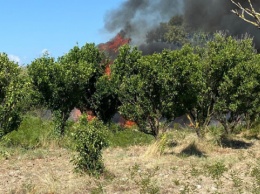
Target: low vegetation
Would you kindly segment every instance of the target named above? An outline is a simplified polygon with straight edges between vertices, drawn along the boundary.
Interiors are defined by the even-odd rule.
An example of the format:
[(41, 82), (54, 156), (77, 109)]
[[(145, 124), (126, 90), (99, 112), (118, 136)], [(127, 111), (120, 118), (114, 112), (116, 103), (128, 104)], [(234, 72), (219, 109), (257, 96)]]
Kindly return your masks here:
[[(225, 141), (219, 135), (223, 129), (215, 126), (214, 131), (221, 131), (218, 133), (212, 133), (213, 129), (206, 131), (204, 140), (198, 139), (195, 131), (190, 129), (174, 128), (166, 132), (156, 140), (150, 135), (138, 131), (134, 128), (130, 129), (123, 129), (119, 126), (111, 125), (111, 131), (101, 123), (95, 121), (91, 124), (81, 122), (68, 124), (64, 138), (50, 132), (54, 123), (31, 116), (27, 116), (21, 124), (18, 130), (10, 133), (1, 140), (0, 147), (1, 174), (0, 175), (0, 193), (259, 193), (260, 189), (259, 180), (260, 166), (259, 161), (260, 157), (259, 146), (260, 129), (258, 125), (251, 132), (242, 127), (238, 134), (226, 137)], [(75, 173), (75, 166), (78, 172), (87, 168), (88, 175)], [(99, 146), (104, 140), (108, 143), (108, 147)], [(129, 141), (127, 137), (131, 137), (133, 141)], [(84, 134), (84, 135), (75, 139), (75, 137)], [(93, 134), (98, 128), (99, 132)], [(35, 141), (36, 136), (40, 137)], [(75, 142), (69, 144), (66, 142)]]

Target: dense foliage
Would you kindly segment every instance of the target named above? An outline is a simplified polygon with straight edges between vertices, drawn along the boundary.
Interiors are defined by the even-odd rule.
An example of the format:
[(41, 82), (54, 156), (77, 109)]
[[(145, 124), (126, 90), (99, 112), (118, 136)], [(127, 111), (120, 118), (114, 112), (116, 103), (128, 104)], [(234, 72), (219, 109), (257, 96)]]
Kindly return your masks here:
[[(202, 71), (202, 79), (196, 81), (201, 82), (201, 88), (197, 91), (199, 99), (191, 114), (200, 127), (204, 127), (207, 126), (213, 117), (219, 120), (225, 128), (226, 132), (230, 131), (231, 124), (234, 127), (240, 117), (245, 116), (251, 105), (245, 106), (249, 99), (255, 98), (259, 99), (258, 91), (259, 79), (259, 62), (255, 60), (256, 54), (251, 38), (245, 37), (241, 39), (237, 39), (220, 33), (214, 35), (212, 40), (208, 41), (202, 49), (197, 49), (201, 57)], [(253, 109), (259, 109), (259, 104), (255, 103)], [(255, 115), (260, 114), (256, 110), (253, 114)], [(250, 78), (250, 75), (253, 70), (254, 72)], [(239, 74), (239, 79), (235, 74)]]
[(116, 84), (116, 89), (115, 91), (118, 95), (120, 103), (119, 109), (120, 113), (129, 119), (135, 121), (142, 131), (146, 131), (147, 123), (150, 127), (150, 131), (154, 136), (158, 136), (160, 125), (160, 120), (164, 118), (169, 121), (176, 117), (186, 113), (196, 102), (197, 97), (196, 92), (197, 87), (196, 80), (200, 79), (198, 77), (200, 71), (198, 61), (198, 55), (194, 54), (192, 48), (188, 46), (183, 47), (181, 50), (169, 51), (166, 50), (159, 54), (155, 54), (147, 56), (142, 56), (140, 51), (135, 48), (133, 49), (127, 46), (121, 48), (119, 55), (113, 64), (112, 73), (112, 79)]
[(0, 137), (18, 128), (19, 125), (22, 119), (22, 115), (28, 107), (30, 95), (30, 83), (26, 75), (22, 73), (22, 69), (14, 62), (9, 60), (8, 56), (4, 53), (0, 53)]
[(45, 55), (33, 61), (29, 67), (29, 74), (31, 77), (36, 90), (40, 93), (43, 101), (49, 109), (53, 111), (55, 116), (57, 125), (56, 128), (62, 135), (64, 132), (65, 124), (72, 109), (76, 107), (83, 111), (91, 108), (93, 104), (92, 97), (96, 90), (95, 85), (99, 77), (103, 75), (105, 64), (102, 62), (103, 58), (101, 54), (94, 44), (87, 44), (80, 48), (76, 46), (63, 56), (56, 61), (52, 57)]
[[(1, 89), (0, 98), (1, 102), (0, 127), (2, 136), (16, 128), (21, 120), (21, 114), (30, 100), (30, 88), (32, 84), (39, 103), (51, 110), (55, 116), (56, 128), (62, 135), (71, 110), (76, 107), (83, 111), (92, 110), (96, 116), (104, 122), (109, 122), (117, 111), (127, 119), (134, 121), (141, 131), (158, 136), (163, 123), (167, 123), (182, 115), (187, 114), (198, 135), (201, 136), (201, 129), (205, 128), (213, 119), (217, 119), (222, 125), (227, 133), (232, 133), (238, 124), (242, 124), (249, 128), (259, 120), (259, 95), (260, 88), (259, 56), (253, 46), (252, 39), (246, 36), (240, 39), (232, 37), (222, 33), (217, 33), (213, 36), (200, 36), (198, 44), (185, 45), (175, 50), (167, 50), (149, 55), (143, 55), (139, 49), (128, 46), (123, 46), (111, 67), (112, 75), (106, 75), (104, 71), (109, 62), (101, 51), (93, 44), (87, 44), (81, 47), (76, 46), (67, 53), (56, 60), (46, 54), (34, 60), (28, 67), (28, 74), (8, 59), (7, 55), (1, 54), (0, 63), (1, 67), (0, 82)], [(172, 25), (183, 26), (182, 19), (181, 16), (166, 25)]]

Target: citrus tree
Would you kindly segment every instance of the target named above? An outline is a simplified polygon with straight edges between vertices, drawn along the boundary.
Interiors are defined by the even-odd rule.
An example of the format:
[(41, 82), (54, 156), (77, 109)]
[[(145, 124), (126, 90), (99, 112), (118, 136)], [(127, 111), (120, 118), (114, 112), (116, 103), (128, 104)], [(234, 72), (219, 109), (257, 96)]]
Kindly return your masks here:
[(21, 73), (22, 71), (18, 64), (14, 62), (9, 60), (8, 56), (4, 53), (0, 53), (0, 137), (13, 130), (17, 129), (22, 119), (22, 116), (24, 112), (28, 107), (30, 96), (29, 98), (30, 90), (30, 82), (27, 76)]
[(32, 78), (33, 84), (39, 93), (40, 93), (43, 100), (47, 107), (53, 111), (55, 116), (55, 121), (57, 122), (56, 129), (63, 135), (66, 122), (72, 109), (76, 107), (83, 111), (87, 109), (91, 109), (93, 101), (92, 97), (96, 90), (95, 85), (99, 77), (103, 75), (105, 67), (102, 54), (95, 46), (94, 44), (86, 44), (82, 47), (76, 46), (63, 56), (56, 61), (52, 57), (45, 55), (33, 61), (29, 67), (29, 74)]
[(256, 119), (259, 118), (260, 110), (260, 62), (260, 55), (256, 55), (253, 59), (240, 63), (233, 68), (228, 71), (224, 77), (223, 81), (219, 87), (219, 96), (217, 100), (215, 108), (217, 117), (224, 127), (227, 133), (232, 133), (237, 124), (246, 121), (247, 129), (249, 129)]
[[(199, 91), (198, 102), (191, 113), (194, 119), (201, 128), (207, 126), (213, 117), (223, 120), (219, 118), (227, 115), (231, 111), (236, 111), (235, 109), (225, 108), (223, 104), (235, 104), (233, 97), (230, 96), (232, 92), (227, 90), (227, 84), (231, 84), (230, 79), (234, 81), (233, 86), (229, 85), (228, 89), (232, 89), (232, 91), (236, 91), (233, 95), (238, 95), (236, 92), (239, 92), (239, 88), (242, 82), (237, 82), (232, 79), (235, 79), (235, 71), (237, 74), (241, 70), (242, 66), (248, 64), (246, 63), (255, 57), (256, 53), (252, 43), (252, 39), (245, 37), (241, 39), (237, 39), (227, 35), (220, 33), (214, 35), (212, 40), (208, 41), (204, 47), (198, 51), (201, 57), (202, 71), (202, 80), (197, 80), (202, 82), (201, 87)], [(248, 71), (246, 76), (250, 76)], [(242, 76), (244, 72), (241, 72), (241, 76)], [(244, 77), (246, 82), (247, 77)], [(216, 103), (218, 105), (216, 108)]]
[(194, 81), (199, 74), (195, 74), (194, 72), (199, 72), (198, 56), (193, 53), (193, 49), (187, 45), (182, 50), (170, 51), (166, 50), (159, 54), (155, 54), (146, 56), (142, 56), (142, 53), (136, 48), (130, 48), (129, 46), (125, 46), (120, 49), (119, 54), (112, 67), (112, 79), (116, 85), (116, 92), (120, 101), (119, 112), (128, 119), (135, 121), (142, 131), (149, 132), (155, 136), (158, 136), (160, 127), (161, 120), (166, 118), (166, 121), (170, 121), (176, 117), (181, 115), (191, 108), (196, 101), (196, 82)]

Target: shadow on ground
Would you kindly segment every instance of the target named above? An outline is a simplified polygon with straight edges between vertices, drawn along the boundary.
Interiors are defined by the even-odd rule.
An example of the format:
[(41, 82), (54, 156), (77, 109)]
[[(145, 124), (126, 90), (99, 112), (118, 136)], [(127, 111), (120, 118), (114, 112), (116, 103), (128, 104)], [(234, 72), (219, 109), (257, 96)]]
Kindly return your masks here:
[(242, 140), (238, 140), (226, 137), (222, 137), (220, 142), (221, 146), (225, 148), (240, 149), (246, 149), (250, 148), (253, 144), (254, 143), (249, 143)]
[(205, 153), (200, 150), (195, 143), (196, 142), (193, 142), (190, 144), (179, 153), (178, 155), (182, 157), (188, 157), (192, 156), (201, 157), (206, 157)]

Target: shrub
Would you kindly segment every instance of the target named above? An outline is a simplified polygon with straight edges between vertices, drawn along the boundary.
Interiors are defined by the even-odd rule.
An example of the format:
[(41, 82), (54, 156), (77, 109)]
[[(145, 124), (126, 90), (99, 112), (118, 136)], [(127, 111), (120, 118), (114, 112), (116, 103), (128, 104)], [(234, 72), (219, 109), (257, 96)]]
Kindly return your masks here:
[(101, 122), (95, 119), (92, 122), (88, 122), (85, 115), (83, 115), (80, 120), (80, 122), (75, 124), (75, 130), (74, 137), (75, 145), (75, 149), (77, 153), (72, 160), (73, 164), (74, 162), (76, 172), (82, 173), (86, 173), (93, 176), (98, 176), (104, 172), (104, 165), (102, 159), (102, 149), (109, 145), (105, 138), (105, 134), (107, 130), (106, 126)]

